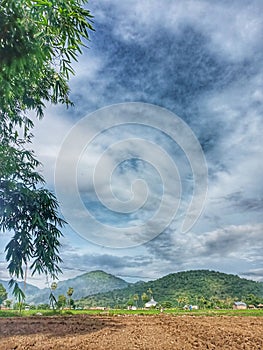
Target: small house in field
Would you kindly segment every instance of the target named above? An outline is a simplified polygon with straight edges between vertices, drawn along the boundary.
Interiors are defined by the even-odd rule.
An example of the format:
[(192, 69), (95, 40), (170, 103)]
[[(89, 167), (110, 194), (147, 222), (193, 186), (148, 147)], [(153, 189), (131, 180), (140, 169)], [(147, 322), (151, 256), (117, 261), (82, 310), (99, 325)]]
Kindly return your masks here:
[(233, 309), (239, 310), (242, 309), (247, 309), (247, 305), (246, 303), (237, 301), (238, 302), (234, 302), (233, 307)]
[(263, 304), (259, 304), (258, 303), (257, 308), (259, 308), (263, 309)]
[(152, 297), (150, 301), (149, 301), (145, 304), (145, 308), (149, 308), (154, 307), (158, 304), (157, 303)]

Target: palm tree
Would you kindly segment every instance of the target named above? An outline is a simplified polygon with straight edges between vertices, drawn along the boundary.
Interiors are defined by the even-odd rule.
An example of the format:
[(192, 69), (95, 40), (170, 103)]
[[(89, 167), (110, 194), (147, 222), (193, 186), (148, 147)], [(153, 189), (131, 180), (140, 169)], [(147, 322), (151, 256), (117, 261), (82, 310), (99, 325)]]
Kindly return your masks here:
[(71, 310), (72, 299), (73, 298), (71, 298), (74, 292), (74, 289), (71, 287), (69, 287), (67, 293), (67, 294), (69, 298), (69, 306)]
[(136, 305), (137, 308), (138, 306), (138, 302), (139, 298), (138, 294), (134, 294), (133, 299), (135, 301)]
[(66, 296), (64, 295), (59, 295), (58, 298), (57, 304), (58, 308), (63, 309), (65, 307), (66, 303)]
[(150, 298), (153, 298), (153, 292), (151, 288), (148, 288), (147, 292), (150, 294)]
[(141, 300), (142, 300), (144, 304), (148, 302), (149, 300), (149, 296), (144, 292), (141, 296)]
[(55, 307), (55, 306), (57, 302), (53, 292), (55, 291), (57, 287), (57, 283), (56, 282), (52, 282), (50, 289), (51, 289), (50, 295), (49, 297), (50, 303), (54, 311)]

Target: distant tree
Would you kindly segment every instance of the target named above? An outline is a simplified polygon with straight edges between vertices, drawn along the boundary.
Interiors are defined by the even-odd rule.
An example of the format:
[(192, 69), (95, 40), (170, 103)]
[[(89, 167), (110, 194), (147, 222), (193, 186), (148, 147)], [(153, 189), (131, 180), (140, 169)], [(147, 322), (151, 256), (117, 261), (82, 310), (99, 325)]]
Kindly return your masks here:
[(144, 292), (141, 296), (141, 299), (144, 304), (146, 303), (150, 300), (148, 295)]
[(24, 303), (22, 302), (16, 302), (15, 304), (14, 302), (13, 309), (15, 310), (19, 310), (20, 314), (21, 313)]
[(165, 301), (161, 303), (161, 307), (166, 308), (171, 308), (172, 307), (172, 303), (169, 301)]
[(8, 308), (10, 308), (12, 303), (12, 301), (8, 299), (6, 299), (5, 302), (5, 306)]
[(43, 304), (40, 304), (36, 307), (40, 310), (46, 310), (50, 308), (50, 305), (46, 303), (41, 303)]
[(133, 298), (130, 298), (127, 303), (127, 306), (133, 306), (134, 304), (134, 302)]
[(70, 309), (71, 307), (74, 303), (73, 299), (72, 301), (72, 296), (74, 292), (74, 289), (71, 287), (69, 287), (67, 293), (69, 300), (68, 302)]
[(249, 305), (253, 305), (255, 306), (261, 303), (262, 303), (262, 298), (259, 297), (254, 295), (254, 294), (251, 293), (247, 295), (244, 299), (245, 303), (247, 303)]
[(213, 308), (220, 307), (221, 302), (220, 301), (216, 296), (212, 296), (210, 299), (211, 307)]
[(1, 310), (1, 306), (4, 300), (5, 301), (7, 298), (7, 292), (3, 285), (0, 283), (0, 308)]
[(64, 295), (59, 295), (58, 298), (57, 302), (57, 306), (59, 309), (63, 309), (66, 305), (66, 296)]
[(234, 299), (230, 297), (226, 297), (226, 300), (225, 298), (224, 303), (226, 308), (231, 308), (233, 304), (234, 300)]
[(56, 282), (52, 282), (51, 286), (50, 287), (50, 294), (49, 296), (50, 304), (53, 309), (54, 310), (56, 306), (57, 301), (55, 297), (54, 292), (57, 288), (57, 284)]
[(150, 294), (150, 298), (153, 298), (153, 292), (151, 288), (148, 288), (147, 292)]
[(184, 295), (182, 295), (177, 298), (178, 306), (178, 307), (182, 307), (188, 304), (189, 303), (189, 299), (188, 296)]
[(138, 294), (134, 294), (133, 299), (135, 302), (137, 308), (138, 306), (139, 295)]

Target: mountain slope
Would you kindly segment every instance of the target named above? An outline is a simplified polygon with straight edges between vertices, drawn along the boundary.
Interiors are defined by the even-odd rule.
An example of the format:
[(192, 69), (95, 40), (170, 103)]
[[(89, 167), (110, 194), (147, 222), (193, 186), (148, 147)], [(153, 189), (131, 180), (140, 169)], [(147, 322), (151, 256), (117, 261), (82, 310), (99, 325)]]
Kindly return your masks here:
[[(38, 294), (38, 293), (42, 290), (37, 287), (27, 283), (26, 286), (26, 295), (29, 297), (27, 298), (31, 298)], [(8, 299), (14, 299), (13, 295), (12, 294), (12, 288), (9, 288), (8, 283), (9, 281), (4, 280), (0, 280), (0, 282), (4, 287), (6, 290), (8, 294)], [(23, 290), (24, 290), (24, 282), (18, 282), (19, 287)]]
[[(83, 274), (74, 278), (59, 282), (57, 288), (54, 293), (57, 298), (59, 294), (63, 294), (67, 297), (67, 291), (70, 286), (75, 290), (72, 296), (73, 300), (79, 299), (85, 296), (102, 292), (107, 292), (116, 289), (126, 288), (129, 284), (127, 282), (117, 277), (99, 270), (98, 271), (94, 271)], [(37, 304), (42, 303), (48, 303), (48, 298), (51, 291), (47, 288), (46, 288), (39, 291), (38, 294), (33, 297), (27, 297), (27, 302), (33, 302)]]
[[(141, 295), (151, 289), (155, 300), (161, 303), (168, 300), (174, 306), (185, 303), (195, 304), (200, 302), (205, 303), (212, 300), (226, 300), (240, 299), (247, 300), (249, 295), (252, 294), (259, 298), (263, 298), (263, 283), (249, 280), (243, 279), (238, 276), (207, 270), (192, 270), (170, 274), (154, 281), (136, 283), (124, 289), (105, 293), (101, 293), (97, 295), (89, 296), (80, 301), (81, 304), (93, 306), (98, 305), (105, 306), (126, 305), (129, 299), (135, 294)], [(141, 299), (138, 305), (143, 305)]]

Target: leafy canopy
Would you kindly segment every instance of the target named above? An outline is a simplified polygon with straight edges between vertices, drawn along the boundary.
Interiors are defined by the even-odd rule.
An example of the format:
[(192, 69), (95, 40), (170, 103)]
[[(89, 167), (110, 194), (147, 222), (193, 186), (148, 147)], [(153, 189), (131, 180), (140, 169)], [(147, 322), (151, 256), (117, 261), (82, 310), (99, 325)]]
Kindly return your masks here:
[(58, 215), (58, 203), (54, 195), (44, 187), (45, 183), (39, 172), (40, 164), (29, 146), (33, 136), (32, 131), (34, 124), (31, 117), (34, 113), (39, 119), (43, 116), (46, 103), (71, 105), (68, 82), (70, 74), (74, 74), (72, 64), (89, 38), (89, 32), (92, 28), (92, 17), (84, 5), (87, 1), (77, 0), (1, 0), (0, 5), (0, 231), (8, 231), (13, 233), (13, 237), (6, 247), (6, 258), (9, 263), (8, 267), (11, 278), (10, 284), (14, 286), (14, 292), (19, 298), (24, 297), (15, 279), (24, 277), (24, 269), (28, 267), (28, 262), (33, 273), (43, 273), (50, 276), (54, 279), (60, 271), (59, 264), (61, 260), (59, 254), (61, 228), (65, 223)]
[(7, 292), (3, 285), (0, 283), (0, 307), (1, 309), (1, 305), (3, 302), (4, 301), (7, 299)]

